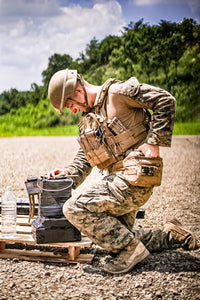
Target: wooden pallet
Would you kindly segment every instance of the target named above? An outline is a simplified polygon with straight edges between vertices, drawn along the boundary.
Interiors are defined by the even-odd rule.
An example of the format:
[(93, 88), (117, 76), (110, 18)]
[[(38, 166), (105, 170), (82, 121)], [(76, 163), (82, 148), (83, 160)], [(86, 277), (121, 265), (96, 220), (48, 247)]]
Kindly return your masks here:
[[(92, 261), (94, 255), (90, 254), (81, 254), (79, 249), (86, 247), (91, 247), (92, 243), (91, 240), (86, 237), (82, 236), (81, 241), (77, 242), (55, 243), (41, 244), (37, 244), (32, 235), (31, 230), (31, 224), (28, 216), (21, 216), (17, 215), (17, 235), (13, 238), (6, 238), (2, 237), (0, 230), (0, 258), (8, 258), (12, 259), (14, 258), (33, 261), (53, 262), (68, 263), (83, 263), (90, 264)], [(6, 249), (6, 244), (15, 244), (20, 243), (26, 245), (32, 245), (45, 247), (48, 246), (59, 248), (60, 247), (64, 247), (68, 248), (68, 253), (62, 253), (54, 254), (53, 252), (40, 250), (41, 249), (31, 250)], [(1, 215), (0, 217), (0, 224), (1, 222)]]

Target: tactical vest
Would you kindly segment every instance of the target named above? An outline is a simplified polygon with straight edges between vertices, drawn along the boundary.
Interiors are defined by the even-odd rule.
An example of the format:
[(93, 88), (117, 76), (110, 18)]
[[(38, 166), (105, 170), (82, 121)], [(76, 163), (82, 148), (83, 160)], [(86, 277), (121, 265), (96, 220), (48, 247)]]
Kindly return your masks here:
[(114, 79), (109, 79), (104, 84), (99, 96), (96, 100), (94, 106), (94, 112), (90, 112), (80, 121), (79, 126), (79, 136), (78, 140), (85, 154), (87, 159), (92, 167), (96, 166), (100, 169), (105, 170), (111, 169), (112, 165), (121, 160), (125, 157), (127, 150), (135, 146), (140, 143), (146, 138), (147, 134), (147, 124), (141, 123), (137, 124), (134, 128), (130, 129), (126, 128), (121, 122), (120, 120), (115, 117), (111, 120), (108, 119), (105, 107), (106, 107), (106, 102), (108, 90), (110, 85), (118, 81)]

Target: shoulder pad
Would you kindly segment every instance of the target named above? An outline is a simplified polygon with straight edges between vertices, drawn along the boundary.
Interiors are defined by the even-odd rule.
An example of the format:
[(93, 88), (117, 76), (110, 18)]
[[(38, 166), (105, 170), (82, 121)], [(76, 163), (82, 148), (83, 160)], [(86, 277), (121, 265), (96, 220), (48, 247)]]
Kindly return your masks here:
[(139, 82), (136, 77), (132, 77), (128, 79), (127, 82), (128, 82), (133, 86), (139, 85)]
[(104, 83), (100, 92), (97, 96), (95, 100), (94, 106), (98, 106), (102, 105), (103, 102), (106, 95), (111, 84), (115, 83), (116, 82), (118, 81), (112, 78), (111, 78), (109, 79)]

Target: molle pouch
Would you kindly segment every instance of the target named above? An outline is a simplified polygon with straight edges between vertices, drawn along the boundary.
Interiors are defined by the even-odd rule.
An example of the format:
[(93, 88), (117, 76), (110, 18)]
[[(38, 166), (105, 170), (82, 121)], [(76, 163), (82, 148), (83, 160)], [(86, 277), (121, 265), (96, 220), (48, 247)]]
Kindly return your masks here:
[(98, 148), (101, 144), (100, 145), (100, 141), (99, 139), (95, 137), (95, 133), (96, 132), (92, 131), (88, 133), (87, 133), (84, 135), (79, 136), (78, 141), (83, 150), (85, 154)]
[(100, 124), (96, 116), (92, 113), (88, 113), (87, 116), (84, 117), (79, 124), (79, 136), (78, 141), (83, 150), (85, 154), (91, 151), (95, 150), (99, 148), (101, 144), (102, 134), (103, 134), (101, 130)]
[(90, 163), (92, 167), (93, 167), (102, 162), (108, 159), (108, 155), (107, 150), (104, 146), (104, 144), (101, 145), (100, 141), (99, 139), (95, 137), (95, 133), (94, 131), (92, 132), (84, 134), (86, 135), (79, 136), (79, 137), (78, 141), (82, 148), (85, 153), (87, 159)]
[(97, 166), (101, 169), (107, 168), (110, 164), (112, 164), (117, 161), (116, 160), (113, 156), (110, 150), (105, 143), (101, 141), (97, 136), (96, 138), (96, 132), (92, 132), (88, 133), (84, 134), (86, 135), (79, 136), (78, 141), (82, 148), (85, 154), (87, 159), (92, 167)]
[(106, 144), (101, 144), (98, 149), (95, 149), (86, 153), (86, 157), (92, 167), (97, 166), (101, 169), (107, 168), (108, 166), (116, 161), (114, 158), (112, 160), (112, 155), (109, 150), (105, 145)]
[(161, 183), (162, 176), (163, 162), (162, 158), (158, 157), (159, 158), (149, 158), (144, 156), (139, 152), (137, 152), (131, 151), (128, 155), (123, 161), (123, 176), (129, 183), (133, 185), (146, 187), (159, 186)]

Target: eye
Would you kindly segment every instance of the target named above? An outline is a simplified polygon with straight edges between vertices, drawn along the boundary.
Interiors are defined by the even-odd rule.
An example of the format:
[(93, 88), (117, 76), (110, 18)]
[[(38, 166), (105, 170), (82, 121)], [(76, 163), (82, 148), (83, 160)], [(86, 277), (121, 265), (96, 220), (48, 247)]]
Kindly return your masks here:
[(67, 106), (68, 109), (71, 109), (73, 107), (73, 103), (69, 103)]

